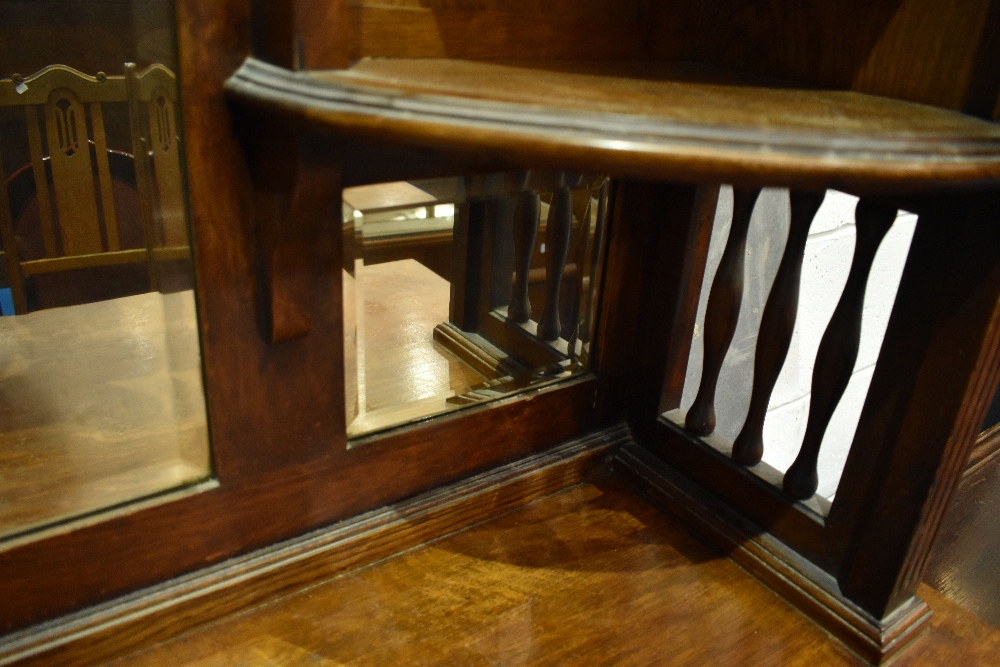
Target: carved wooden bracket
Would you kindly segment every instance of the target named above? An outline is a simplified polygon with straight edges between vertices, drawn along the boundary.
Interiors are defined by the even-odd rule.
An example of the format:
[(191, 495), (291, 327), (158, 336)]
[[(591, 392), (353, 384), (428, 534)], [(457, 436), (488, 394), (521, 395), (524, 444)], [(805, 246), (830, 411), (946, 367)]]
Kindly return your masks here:
[(301, 137), (285, 137), (286, 141), (272, 141), (266, 150), (257, 153), (253, 158), (256, 207), (261, 273), (258, 287), (262, 329), (269, 342), (275, 343), (303, 336), (310, 330), (313, 316), (316, 284), (320, 272), (318, 246), (324, 225), (336, 225), (340, 220), (341, 182), (339, 164), (309, 148)]

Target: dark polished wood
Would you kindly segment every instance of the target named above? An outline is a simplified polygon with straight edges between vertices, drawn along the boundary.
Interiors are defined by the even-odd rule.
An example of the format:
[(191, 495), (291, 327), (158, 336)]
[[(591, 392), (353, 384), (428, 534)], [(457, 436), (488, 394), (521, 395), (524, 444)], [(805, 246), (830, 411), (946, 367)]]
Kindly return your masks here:
[(842, 499), (839, 493), (828, 518), (841, 534), (850, 534), (849, 546), (839, 578), (844, 591), (872, 612), (887, 610), (911, 593), (919, 582), (944, 513), (960, 479), (1000, 377), (1000, 259), (994, 249), (1000, 245), (1000, 228), (995, 223), (1000, 204), (995, 194), (927, 202), (922, 209), (880, 355), (840, 485), (859, 490)]
[[(687, 354), (678, 357), (678, 349), (689, 349), (697, 298), (692, 299), (691, 292), (699, 290), (711, 233), (712, 215), (706, 215), (705, 189), (666, 183), (623, 180), (615, 183), (609, 199), (610, 238), (601, 316), (598, 322), (595, 342), (597, 346), (596, 371), (603, 380), (597, 398), (597, 406), (613, 413), (627, 411), (631, 427), (639, 433), (649, 426), (648, 415), (659, 413), (660, 393), (668, 364), (687, 359)], [(667, 323), (679, 319), (689, 327), (667, 328)], [(661, 270), (656, 281), (643, 279)], [(714, 213), (714, 197), (709, 197), (710, 207)], [(716, 187), (708, 190), (717, 195)]]
[(513, 233), (515, 267), (512, 297), (508, 310), (508, 316), (514, 323), (523, 324), (529, 320), (531, 312), (529, 297), (529, 273), (540, 221), (540, 200), (537, 192), (523, 190), (517, 194)]
[[(593, 206), (593, 193), (597, 194), (598, 198), (604, 197), (605, 216), (607, 189), (600, 184), (607, 180), (599, 176), (595, 183), (586, 183), (584, 187), (573, 192), (573, 215), (576, 220), (575, 235), (571, 242), (573, 249), (573, 275), (567, 275), (568, 289), (564, 302), (568, 307), (564, 309), (563, 337), (567, 342), (567, 354), (572, 358), (577, 356), (577, 342), (589, 340), (584, 330), (588, 328), (587, 315), (589, 304), (593, 297), (590, 291), (595, 284), (593, 266), (599, 263), (600, 252), (596, 243), (601, 243), (602, 222), (594, 220), (594, 213), (600, 217), (602, 202), (598, 201), (597, 206)], [(568, 266), (563, 272), (569, 274)]]
[(614, 429), (557, 446), (549, 451), (414, 497), (405, 501), (205, 569), (197, 573), (137, 593), (125, 599), (68, 616), (40, 632), (34, 629), (7, 636), (0, 642), (0, 662), (23, 660), (20, 664), (57, 665), (86, 665), (175, 636), (186, 630), (249, 607), (274, 600), (337, 575), (357, 569), (456, 530), (493, 517), (604, 472), (609, 452), (626, 437), (621, 429)]
[[(594, 323), (600, 291), (595, 287), (601, 284), (604, 276), (608, 220), (608, 211), (610, 191), (610, 179), (604, 178), (597, 193), (597, 207), (593, 230), (586, 228), (589, 241), (588, 251), (590, 264), (586, 283), (589, 289), (585, 290), (582, 277), (579, 289), (583, 299), (578, 335), (582, 342), (589, 345), (593, 341)], [(578, 258), (586, 258), (586, 254), (581, 252)]]
[(790, 213), (789, 231), (783, 255), (762, 315), (755, 355), (752, 391), (746, 420), (733, 444), (732, 458), (740, 464), (751, 466), (759, 463), (764, 453), (763, 428), (770, 398), (785, 360), (792, 338), (798, 307), (800, 279), (805, 247), (811, 224), (825, 196), (825, 191), (816, 192), (793, 190), (789, 193)]
[(849, 274), (840, 299), (819, 345), (812, 377), (808, 423), (799, 454), (784, 476), (783, 489), (795, 498), (804, 499), (812, 497), (818, 486), (817, 463), (824, 434), (835, 409), (852, 376), (859, 349), (864, 298), (872, 264), (881, 241), (895, 220), (897, 209), (872, 203), (863, 199), (858, 202), (856, 210), (856, 243)]
[[(554, 341), (559, 338), (562, 330), (560, 319), (560, 294), (571, 236), (573, 213), (571, 188), (577, 183), (568, 183), (557, 187), (553, 192), (545, 234), (546, 274), (546, 297), (538, 325), (538, 337), (544, 341)], [(565, 175), (568, 182), (570, 175)]]
[(705, 492), (702, 487), (672, 470), (648, 452), (634, 445), (627, 445), (616, 455), (615, 467), (630, 484), (655, 504), (671, 508), (679, 519), (694, 528), (748, 571), (868, 660), (878, 663), (898, 653), (917, 637), (931, 615), (926, 603), (912, 596), (890, 618), (876, 618), (840, 595), (835, 578), (795, 552), (774, 536), (773, 532), (751, 521)]
[(715, 393), (720, 372), (738, 323), (743, 297), (744, 271), (747, 235), (752, 215), (760, 190), (734, 188), (733, 215), (726, 246), (712, 284), (705, 317), (704, 346), (701, 380), (696, 398), (686, 416), (685, 428), (698, 435), (706, 435), (713, 432), (716, 424), (715, 405)]
[[(271, 142), (267, 150), (256, 153), (250, 159), (260, 163), (251, 165), (255, 178), (257, 220), (263, 274), (261, 280), (262, 325), (270, 342), (277, 343), (306, 335), (311, 328), (314, 308), (314, 293), (320, 275), (332, 273), (330, 266), (318, 266), (322, 261), (331, 259), (327, 253), (317, 252), (322, 230), (329, 227), (336, 228), (342, 226), (341, 211), (340, 167), (317, 156), (304, 138), (279, 133), (273, 139), (281, 142), (280, 147)], [(289, 149), (289, 143), (296, 147), (292, 149), (295, 160), (288, 173), (277, 172), (284, 181), (272, 182), (275, 162), (281, 161)], [(275, 149), (282, 152), (281, 158), (274, 154)]]
[(674, 279), (682, 281), (678, 287), (681, 291), (676, 297), (676, 316), (667, 347), (667, 355), (660, 394), (659, 412), (666, 412), (680, 407), (692, 342), (695, 334), (700, 292), (708, 256), (708, 250), (718, 202), (720, 188), (718, 184), (698, 186), (692, 208), (691, 223), (695, 225), (694, 243), (685, 250), (691, 254), (682, 258), (672, 257), (673, 261), (684, 260), (686, 275)]
[[(900, 648), (926, 616), (914, 594), (934, 536), (1000, 376), (997, 235), (1000, 129), (974, 116), (997, 91), (995, 0), (938, 3), (786, 2), (612, 2), (608, 0), (413, 2), (179, 0), (180, 71), (198, 300), (216, 480), (0, 545), (1, 631), (34, 634), (33, 625), (147, 587), (400, 501), (624, 421), (641, 446), (705, 493), (696, 517), (706, 526), (745, 519), (756, 525), (744, 549), (781, 542), (759, 570), (797, 566), (797, 582), (834, 581), (811, 591), (817, 618), (833, 630), (847, 626), (871, 657)], [(601, 275), (592, 374), (347, 442), (342, 257), (336, 210), (316, 230), (313, 205), (288, 208), (298, 183), (329, 177), (328, 189), (407, 179), (463, 175), (484, 187), (490, 175), (535, 170), (611, 174), (608, 260)], [(741, 186), (833, 187), (895, 206), (904, 195), (920, 221), (850, 458), (832, 507), (814, 496), (800, 503), (780, 490), (780, 473), (766, 465), (734, 466), (726, 441), (697, 438), (659, 415), (673, 401), (690, 341), (711, 226), (709, 182)], [(507, 282), (458, 283), (453, 302), (475, 318), (510, 297), (514, 253), (497, 262), (468, 250), (496, 246), (510, 215), (509, 191), (473, 193), (482, 209), (457, 226), (453, 241), (480, 278), (506, 274)], [(653, 596), (640, 578), (641, 621), (612, 624), (618, 632), (650, 619), (669, 637), (666, 656), (726, 663), (726, 647), (715, 640), (733, 590), (725, 586), (690, 617), (717, 623), (695, 628), (676, 623), (675, 604), (700, 592), (686, 575)], [(291, 330), (310, 315), (308, 334), (273, 343), (259, 331), (275, 242), (299, 236), (304, 254), (286, 253), (293, 276)], [(554, 604), (575, 630), (594, 618), (595, 563), (607, 570), (628, 561), (612, 547), (595, 560), (580, 558), (587, 576), (561, 587), (574, 597)], [(405, 588), (430, 570), (414, 566), (390, 581), (393, 599), (428, 596), (450, 612), (472, 602), (482, 587), (469, 588), (469, 559), (461, 558), (459, 586), (425, 596)], [(781, 661), (816, 629), (782, 624), (754, 636), (769, 651), (729, 662)], [(528, 545), (533, 558), (560, 533), (545, 529), (540, 540), (520, 539), (511, 527), (494, 545)], [(736, 625), (778, 614), (755, 593)], [(425, 630), (437, 619), (408, 613), (393, 628)], [(627, 520), (596, 536), (611, 546), (636, 524)], [(545, 577), (570, 561), (558, 553), (528, 574)], [(639, 657), (663, 658), (630, 633), (622, 641)], [(486, 606), (524, 624), (525, 597), (509, 607)], [(929, 648), (926, 658), (946, 664), (961, 659)], [(510, 595), (509, 570), (489, 568)], [(353, 636), (322, 627), (320, 642)], [(613, 592), (629, 591), (629, 580), (613, 578)], [(557, 641), (577, 641), (581, 632), (555, 633)], [(801, 663), (816, 664), (818, 653), (805, 649)], [(509, 648), (512, 640), (492, 634), (488, 640)], [(490, 565), (496, 551), (476, 551)], [(362, 595), (347, 595), (353, 613)], [(450, 652), (463, 647), (446, 634)]]
[[(993, 38), (1000, 23), (995, 0), (968, 0), (939, 3), (869, 3), (864, 0), (852, 0), (803, 6), (783, 0), (762, 5), (752, 0), (712, 0), (692, 8), (678, 2), (666, 2), (657, 8), (661, 29), (653, 45), (653, 54), (807, 82), (826, 89), (847, 89), (955, 109), (965, 108), (978, 98), (997, 96), (1000, 74), (986, 63), (996, 62), (1000, 42)], [(988, 118), (989, 106), (976, 106), (968, 111)]]
[[(303, 46), (309, 66), (316, 69), (338, 67), (365, 57), (449, 57), (475, 59), (515, 58), (642, 58), (647, 47), (642, 38), (642, 3), (637, 0), (603, 0), (559, 1), (543, 6), (529, 0), (486, 0), (473, 6), (442, 0), (388, 3), (365, 0), (357, 3), (342, 2), (342, 12), (334, 24), (330, 10), (318, 12), (322, 20), (331, 23), (308, 26), (303, 33)], [(336, 56), (310, 59), (309, 54), (334, 51), (343, 58), (338, 64)], [(329, 33), (322, 29), (334, 28), (342, 44), (330, 45)]]
[[(307, 592), (290, 591), (285, 598), (125, 656), (110, 665), (227, 664), (268, 661), (283, 664), (414, 664), (449, 665), (482, 662), (498, 664), (732, 665), (855, 666), (865, 663), (762, 587), (718, 550), (697, 540), (672, 518), (647, 505), (614, 477), (605, 477), (532, 502), (511, 512), (360, 571), (313, 585)], [(1000, 632), (923, 586), (936, 611), (928, 631), (895, 664), (905, 667), (933, 664), (989, 665), (1000, 647)], [(317, 557), (314, 571), (326, 564)]]
[[(514, 164), (528, 164), (644, 178), (717, 181), (739, 175), (740, 182), (817, 188), (834, 181), (847, 189), (910, 191), (942, 182), (987, 186), (1000, 176), (1000, 127), (955, 112), (852, 92), (821, 90), (765, 82), (699, 66), (641, 62), (494, 63), (431, 59), (375, 59), (361, 61), (350, 69), (297, 74), (250, 59), (227, 81), (227, 91), (234, 100), (342, 135), (451, 151), (489, 151)], [(595, 133), (607, 139), (593, 142)], [(551, 90), (563, 91), (554, 100)], [(456, 126), (456, 113), (464, 119)]]
[(1000, 549), (1000, 452), (997, 432), (983, 434), (977, 441), (977, 448), (992, 449), (992, 453), (976, 461), (964, 474), (951, 504), (943, 520), (939, 536), (931, 553), (924, 580), (944, 596), (972, 612), (995, 627), (1000, 627), (1000, 579), (997, 575), (998, 566), (996, 556)]
[[(235, 109), (223, 96), (222, 85), (248, 53), (249, 7), (240, 0), (218, 4), (178, 3), (184, 131), (205, 384), (216, 481), (199, 487), (116, 509), (84, 522), (58, 527), (0, 545), (0, 594), (11, 603), (0, 616), (0, 631), (8, 633), (157, 583), (501, 465), (616, 421), (615, 415), (591, 410), (598, 380), (590, 376), (526, 392), (523, 396), (461, 410), (462, 419), (446, 416), (362, 440), (348, 450), (345, 420), (339, 232), (324, 225), (309, 252), (315, 260), (311, 291), (311, 323), (308, 335), (271, 345), (261, 333), (257, 311), (265, 283), (260, 259), (266, 255), (255, 221), (262, 199), (278, 205), (264, 213), (279, 215), (295, 180), (295, 155), (272, 151), (265, 139), (279, 142), (290, 135), (271, 124), (272, 133), (260, 132), (262, 119)], [(332, 156), (340, 145), (314, 136), (304, 150), (310, 155)], [(374, 482), (360, 490), (355, 483), (364, 477)], [(260, 179), (261, 167), (272, 170), (271, 179)], [(478, 442), (475, 452), (465, 451), (471, 441)], [(356, 172), (344, 183), (359, 184)], [(399, 164), (377, 171), (389, 175)], [(442, 157), (428, 161), (442, 169)], [(443, 173), (461, 173), (454, 164)]]

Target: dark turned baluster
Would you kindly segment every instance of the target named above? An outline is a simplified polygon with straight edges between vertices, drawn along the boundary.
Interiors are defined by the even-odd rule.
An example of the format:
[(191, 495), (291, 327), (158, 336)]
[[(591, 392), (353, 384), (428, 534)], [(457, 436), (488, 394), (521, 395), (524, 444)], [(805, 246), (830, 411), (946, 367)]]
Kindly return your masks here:
[(530, 265), (539, 227), (540, 207), (540, 197), (536, 191), (527, 190), (528, 174), (526, 171), (518, 182), (513, 227), (513, 234), (515, 253), (515, 271), (511, 302), (508, 311), (508, 317), (511, 321), (521, 324), (525, 323), (530, 319), (529, 284)]
[(571, 243), (575, 248), (575, 273), (568, 296), (570, 300), (568, 309), (564, 308), (568, 321), (563, 324), (564, 334), (568, 325), (569, 333), (564, 336), (567, 341), (567, 354), (570, 359), (575, 359), (577, 344), (579, 337), (584, 295), (584, 283), (587, 272), (584, 267), (587, 263), (588, 254), (592, 252), (590, 231), (592, 192), (590, 178), (584, 180), (574, 198), (578, 222), (575, 245)]
[(702, 376), (698, 394), (686, 417), (685, 427), (696, 435), (707, 435), (714, 431), (716, 420), (714, 404), (717, 383), (723, 362), (737, 327), (743, 292), (746, 237), (751, 217), (760, 189), (734, 188), (733, 218), (726, 246), (713, 282), (707, 306), (705, 322)]
[(581, 317), (579, 339), (584, 343), (590, 342), (593, 314), (596, 296), (595, 289), (602, 253), (604, 234), (606, 227), (610, 182), (609, 178), (603, 178), (598, 193), (598, 205), (595, 226), (589, 259), (590, 264), (588, 269), (589, 283), (588, 289), (584, 295), (585, 300)]
[(747, 418), (734, 443), (732, 459), (748, 467), (757, 464), (763, 456), (763, 427), (769, 401), (789, 349), (797, 313), (801, 272), (805, 246), (811, 224), (825, 196), (825, 191), (790, 191), (791, 214), (789, 233), (784, 253), (763, 313), (755, 355), (752, 393)]
[(579, 180), (581, 174), (566, 174), (561, 184), (555, 188), (548, 216), (545, 241), (547, 258), (546, 267), (546, 302), (538, 325), (537, 334), (542, 341), (550, 342), (558, 339), (561, 331), (559, 309), (559, 297), (570, 240), (572, 223), (572, 202), (571, 189)]
[(819, 346), (812, 378), (810, 407), (806, 430), (799, 454), (784, 476), (783, 487), (786, 492), (797, 499), (811, 498), (818, 486), (817, 462), (822, 440), (830, 419), (851, 378), (859, 347), (863, 304), (867, 282), (873, 260), (880, 244), (896, 217), (896, 209), (861, 200), (856, 207), (856, 246), (849, 275), (842, 295)]

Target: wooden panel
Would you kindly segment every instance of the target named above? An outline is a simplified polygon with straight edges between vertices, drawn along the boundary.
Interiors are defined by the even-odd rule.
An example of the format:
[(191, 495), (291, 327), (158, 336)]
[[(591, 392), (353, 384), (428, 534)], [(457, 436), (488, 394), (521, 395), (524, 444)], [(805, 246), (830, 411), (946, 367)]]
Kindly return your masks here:
[(174, 2), (167, 0), (79, 0), (67, 4), (62, 0), (33, 0), (29, 2), (4, 2), (0, 9), (0, 63), (4, 64), (0, 76), (8, 76), (15, 71), (25, 75), (57, 62), (91, 74), (101, 71), (112, 73), (120, 72), (123, 62), (139, 59), (145, 63), (160, 62), (173, 69), (176, 64), (177, 52), (174, 24)]
[[(695, 61), (833, 87), (883, 95), (961, 110), (965, 105), (974, 72), (997, 91), (997, 73), (976, 64), (996, 59), (1000, 47), (985, 23), (993, 0), (898, 0), (803, 3), (792, 0), (715, 0), (699, 4), (700, 15), (686, 19), (688, 28), (695, 35), (687, 55)], [(654, 47), (656, 53), (669, 54), (676, 50), (676, 37), (668, 31), (665, 42)], [(989, 21), (1000, 20), (995, 11)]]
[(740, 513), (756, 525), (766, 529), (769, 533), (820, 569), (830, 572), (836, 571), (838, 555), (837, 546), (825, 524), (823, 513), (830, 505), (818, 496), (805, 503), (791, 506), (789, 497), (780, 490), (781, 473), (764, 462), (750, 469), (732, 464), (729, 453), (709, 445), (668, 420), (662, 418), (652, 424), (643, 425), (640, 445), (709, 493), (731, 507), (738, 508)]
[(992, 455), (982, 460), (965, 474), (942, 524), (941, 532), (932, 553), (925, 580), (942, 594), (1000, 628), (1000, 579), (997, 575), (996, 553), (1000, 553), (1000, 454), (1000, 430), (990, 438), (980, 438), (979, 443), (992, 449)]
[(849, 544), (840, 578), (844, 592), (875, 615), (885, 614), (916, 588), (942, 515), (964, 469), (1000, 375), (1000, 265), (995, 248), (1000, 246), (1000, 227), (996, 223), (1000, 203), (995, 195), (924, 202), (879, 358), (839, 488), (852, 490), (838, 493), (829, 516), (831, 528), (846, 535)]
[(295, 2), (291, 0), (248, 0), (250, 12), (250, 38), (252, 51), (256, 58), (288, 68), (297, 69), (299, 63), (296, 42)]
[[(359, 36), (353, 57), (460, 58), (495, 59), (499, 58), (552, 59), (593, 58), (616, 59), (640, 59), (645, 57), (644, 26), (636, 21), (636, 1), (618, 3), (596, 0), (582, 3), (559, 0), (551, 3), (526, 2), (512, 3), (485, 2), (474, 8), (446, 2), (435, 3), (442, 8), (390, 7), (381, 2), (361, 7), (358, 11)], [(518, 5), (536, 5), (534, 11)]]
[[(611, 237), (608, 249), (607, 269), (595, 335), (598, 354), (594, 365), (602, 382), (597, 403), (612, 413), (627, 410), (630, 425), (639, 432), (648, 426), (658, 409), (666, 364), (675, 347), (663, 340), (690, 339), (694, 321), (689, 292), (701, 282), (701, 270), (709, 241), (713, 216), (706, 215), (705, 191), (699, 188), (647, 182), (622, 180), (613, 183), (608, 210)], [(656, 280), (648, 280), (658, 269), (670, 271)], [(656, 341), (651, 346), (642, 341)]]

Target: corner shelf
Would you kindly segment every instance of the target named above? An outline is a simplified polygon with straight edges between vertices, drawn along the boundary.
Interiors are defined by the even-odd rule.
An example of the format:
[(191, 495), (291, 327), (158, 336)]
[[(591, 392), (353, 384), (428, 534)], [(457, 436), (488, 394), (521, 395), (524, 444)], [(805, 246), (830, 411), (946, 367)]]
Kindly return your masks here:
[(445, 59), (363, 59), (348, 69), (296, 72), (249, 58), (225, 85), (231, 99), (332, 133), (452, 151), (480, 151), (515, 164), (572, 167), (578, 165), (626, 176), (680, 180), (735, 179), (801, 187), (830, 186), (898, 192), (929, 187), (977, 188), (1000, 180), (1000, 126), (952, 111), (849, 91), (802, 88), (771, 80), (746, 79), (735, 73), (696, 65), (644, 62), (491, 62)]

